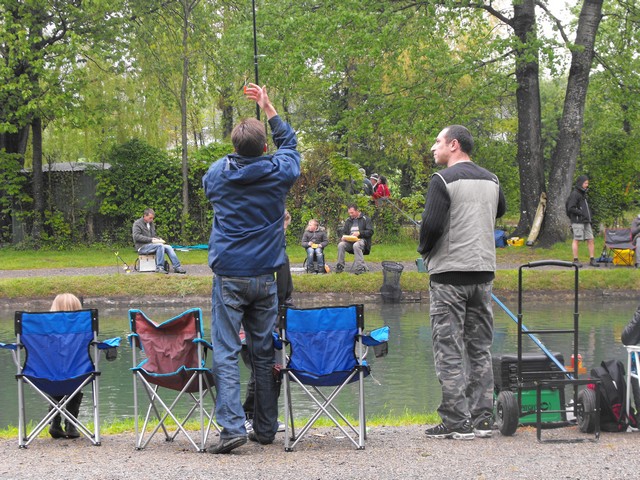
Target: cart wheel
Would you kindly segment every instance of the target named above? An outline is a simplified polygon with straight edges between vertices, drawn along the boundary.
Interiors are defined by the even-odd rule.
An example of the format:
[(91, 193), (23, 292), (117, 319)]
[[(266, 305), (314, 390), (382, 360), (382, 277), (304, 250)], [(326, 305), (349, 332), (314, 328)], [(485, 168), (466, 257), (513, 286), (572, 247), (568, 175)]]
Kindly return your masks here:
[(496, 403), (496, 423), (501, 434), (507, 436), (513, 435), (517, 429), (519, 417), (518, 404), (516, 396), (512, 391), (504, 390), (499, 393)]
[(138, 258), (137, 258), (134, 265), (134, 270), (137, 272), (139, 272), (140, 263), (140, 259)]
[(579, 392), (577, 400), (576, 410), (575, 414), (580, 431), (584, 433), (593, 433), (595, 430), (595, 415), (599, 413), (596, 410), (596, 391), (586, 388)]

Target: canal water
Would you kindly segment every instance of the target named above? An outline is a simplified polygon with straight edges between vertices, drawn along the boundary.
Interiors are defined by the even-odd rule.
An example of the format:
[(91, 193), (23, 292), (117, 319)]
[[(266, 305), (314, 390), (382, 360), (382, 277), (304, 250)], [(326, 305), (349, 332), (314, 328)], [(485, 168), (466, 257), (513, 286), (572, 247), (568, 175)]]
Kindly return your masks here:
[[(434, 372), (431, 343), (431, 330), (428, 317), (428, 303), (402, 303), (398, 304), (365, 304), (365, 323), (368, 331), (387, 324), (390, 328), (389, 355), (383, 358), (370, 357), (373, 381), (366, 381), (366, 395), (367, 415), (399, 415), (406, 411), (417, 413), (430, 412), (436, 409), (440, 400), (440, 388)], [(620, 342), (621, 331), (631, 318), (638, 303), (634, 300), (610, 300), (603, 298), (580, 301), (580, 322), (579, 347), (585, 367), (589, 370), (602, 360), (611, 358), (624, 359), (624, 350)], [(119, 335), (123, 340), (116, 362), (107, 362), (101, 359), (100, 366), (102, 373), (100, 380), (101, 417), (104, 422), (133, 416), (132, 376), (129, 370), (131, 366), (131, 350), (126, 340), (129, 329), (127, 308), (99, 307), (100, 327), (100, 340)], [(563, 328), (573, 325), (573, 304), (571, 300), (562, 299), (556, 302), (526, 302), (523, 308), (523, 320), (528, 329)], [(17, 424), (17, 383), (15, 379), (16, 371), (9, 350), (0, 350), (0, 428)], [(494, 303), (495, 321), (493, 356), (517, 352), (517, 324)], [(572, 339), (566, 335), (546, 335), (540, 338), (550, 351), (562, 353), (568, 365), (572, 347)], [(13, 311), (0, 310), (0, 341), (7, 343), (15, 341), (13, 330)], [(180, 307), (146, 308), (144, 312), (158, 323), (167, 319), (194, 305)], [(41, 401), (32, 395), (27, 395), (27, 410), (36, 416), (43, 407)], [(357, 413), (356, 402), (343, 399), (340, 404), (348, 412)], [(525, 338), (525, 352), (542, 353), (534, 343)], [(209, 335), (209, 309), (204, 311), (207, 339)], [(243, 385), (247, 382), (248, 375), (244, 365), (241, 369)], [(504, 303), (516, 314), (517, 306), (514, 301)], [(85, 401), (80, 415), (91, 415)]]

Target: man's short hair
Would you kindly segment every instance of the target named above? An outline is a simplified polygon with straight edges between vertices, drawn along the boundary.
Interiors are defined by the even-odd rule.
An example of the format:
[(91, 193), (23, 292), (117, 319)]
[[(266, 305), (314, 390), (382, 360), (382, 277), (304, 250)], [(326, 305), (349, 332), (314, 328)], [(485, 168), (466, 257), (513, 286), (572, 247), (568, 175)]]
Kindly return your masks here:
[(358, 207), (357, 204), (353, 203), (349, 204), (348, 203), (347, 208), (348, 210), (353, 208), (354, 210), (358, 211)]
[(457, 140), (460, 145), (461, 151), (470, 156), (474, 146), (474, 141), (472, 135), (466, 127), (459, 125), (452, 125), (445, 128), (446, 131), (445, 136), (447, 143), (450, 143), (453, 139)]
[(248, 157), (256, 157), (261, 156), (264, 152), (264, 147), (267, 141), (267, 138), (265, 126), (258, 120), (254, 118), (248, 118), (241, 121), (233, 130), (231, 134), (232, 143), (236, 152), (240, 155)]
[(151, 214), (154, 215), (155, 215), (155, 213), (153, 209), (149, 208), (145, 208), (144, 213), (143, 211), (143, 216), (147, 216)]

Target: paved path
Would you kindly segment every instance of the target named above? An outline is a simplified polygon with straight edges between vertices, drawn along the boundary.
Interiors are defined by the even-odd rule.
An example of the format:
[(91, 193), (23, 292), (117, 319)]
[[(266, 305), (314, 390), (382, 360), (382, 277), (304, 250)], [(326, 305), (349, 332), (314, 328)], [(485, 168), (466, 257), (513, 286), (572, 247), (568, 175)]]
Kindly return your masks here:
[[(12, 278), (50, 276), (71, 276), (102, 275), (120, 273), (124, 271), (122, 265), (114, 266), (98, 267), (68, 268), (40, 269), (22, 270), (0, 270), (0, 278)], [(212, 276), (211, 269), (206, 265), (199, 265), (191, 264), (189, 265), (183, 265), (186, 270), (188, 275), (201, 276)], [(292, 273), (297, 274), (303, 274), (304, 271), (302, 263), (291, 264)], [(367, 262), (368, 267), (371, 272), (381, 271), (382, 267), (381, 263)], [(416, 266), (415, 262), (401, 262), (404, 267), (405, 271), (418, 271)], [(329, 263), (332, 270), (335, 266), (335, 263)], [(131, 274), (141, 274), (135, 271)], [(143, 273), (150, 275), (151, 273)]]

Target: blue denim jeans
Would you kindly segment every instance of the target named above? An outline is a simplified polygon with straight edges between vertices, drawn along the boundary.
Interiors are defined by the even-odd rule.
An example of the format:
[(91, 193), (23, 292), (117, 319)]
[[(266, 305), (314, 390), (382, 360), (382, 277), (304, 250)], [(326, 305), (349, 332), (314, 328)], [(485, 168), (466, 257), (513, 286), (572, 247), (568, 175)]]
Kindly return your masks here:
[(174, 268), (180, 267), (181, 264), (175, 253), (174, 249), (168, 244), (157, 244), (151, 243), (142, 246), (138, 251), (138, 253), (143, 254), (155, 254), (156, 266), (159, 267), (164, 267), (165, 257), (165, 252), (170, 260)]
[(307, 268), (310, 272), (313, 270), (314, 260), (314, 256), (317, 261), (317, 266), (316, 271), (324, 271), (324, 257), (322, 248), (315, 248), (309, 247), (306, 249), (307, 253)]
[(244, 425), (245, 417), (240, 395), (240, 375), (238, 359), (242, 347), (239, 334), (241, 323), (244, 327), (247, 347), (255, 378), (255, 397), (253, 427), (256, 435), (262, 443), (272, 441), (277, 431), (278, 399), (278, 389), (272, 370), (274, 363), (274, 350), (272, 334), (277, 317), (277, 292), (275, 279), (273, 273), (254, 277), (241, 277), (215, 276), (213, 280), (212, 300), (213, 304), (211, 329), (213, 349), (213, 372), (217, 390), (216, 413), (217, 423), (222, 427), (221, 438), (224, 439), (247, 435)]

